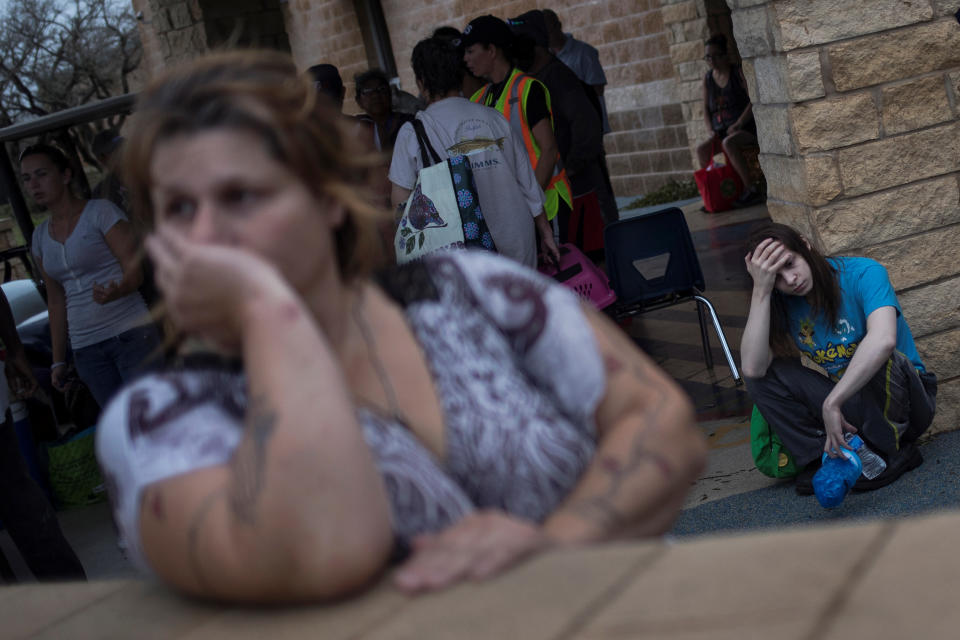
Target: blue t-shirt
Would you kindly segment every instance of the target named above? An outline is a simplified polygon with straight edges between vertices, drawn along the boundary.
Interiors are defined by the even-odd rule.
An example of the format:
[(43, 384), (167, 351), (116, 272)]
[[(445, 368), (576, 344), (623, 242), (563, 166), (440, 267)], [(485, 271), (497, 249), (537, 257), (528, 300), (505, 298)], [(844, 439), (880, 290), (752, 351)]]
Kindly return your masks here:
[(836, 326), (829, 327), (822, 315), (814, 317), (810, 306), (803, 296), (785, 296), (791, 334), (798, 348), (826, 371), (835, 380), (841, 377), (867, 331), (867, 317), (876, 309), (886, 306), (895, 307), (897, 314), (897, 338), (896, 349), (904, 354), (921, 373), (926, 371), (916, 349), (911, 332), (904, 318), (886, 270), (881, 264), (869, 258), (857, 257), (827, 258), (836, 271), (841, 294)]

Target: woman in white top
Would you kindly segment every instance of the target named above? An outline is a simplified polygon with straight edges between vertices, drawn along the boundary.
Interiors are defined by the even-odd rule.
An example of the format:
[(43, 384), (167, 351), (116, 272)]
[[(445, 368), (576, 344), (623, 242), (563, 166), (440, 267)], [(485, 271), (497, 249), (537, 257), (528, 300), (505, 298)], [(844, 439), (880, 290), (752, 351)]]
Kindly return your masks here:
[(51, 217), (35, 228), (31, 250), (47, 287), (52, 350), (51, 381), (54, 387), (62, 390), (65, 380), (68, 330), (78, 374), (102, 407), (114, 392), (140, 370), (155, 352), (160, 342), (157, 330), (148, 321), (147, 307), (137, 290), (142, 280), (142, 271), (138, 262), (135, 236), (122, 211), (107, 200), (77, 198), (70, 188), (72, 171), (64, 154), (52, 145), (38, 144), (26, 148), (20, 155), (22, 181), (25, 189), (37, 204), (48, 209)]

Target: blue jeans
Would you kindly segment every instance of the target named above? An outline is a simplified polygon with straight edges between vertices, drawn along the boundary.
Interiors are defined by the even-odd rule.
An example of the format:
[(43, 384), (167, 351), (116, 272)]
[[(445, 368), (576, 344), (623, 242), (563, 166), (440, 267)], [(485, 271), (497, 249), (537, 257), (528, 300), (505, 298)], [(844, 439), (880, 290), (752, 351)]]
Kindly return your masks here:
[(139, 375), (156, 367), (160, 363), (159, 352), (161, 341), (159, 332), (153, 324), (147, 324), (126, 331), (113, 337), (94, 344), (74, 350), (74, 359), (79, 377), (86, 384), (101, 408), (105, 408), (107, 403), (113, 395), (123, 384), (132, 380)]

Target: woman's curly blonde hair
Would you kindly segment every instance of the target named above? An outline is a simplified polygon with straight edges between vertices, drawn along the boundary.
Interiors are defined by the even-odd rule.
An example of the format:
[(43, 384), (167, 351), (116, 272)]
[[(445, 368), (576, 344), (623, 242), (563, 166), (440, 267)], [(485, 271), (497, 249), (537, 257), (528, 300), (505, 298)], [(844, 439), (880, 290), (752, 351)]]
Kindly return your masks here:
[(170, 138), (216, 129), (234, 129), (252, 133), (261, 139), (270, 154), (299, 178), (318, 197), (330, 196), (346, 209), (345, 221), (334, 236), (341, 279), (346, 281), (367, 274), (379, 264), (382, 254), (377, 226), (388, 214), (375, 205), (368, 183), (370, 170), (380, 159), (374, 154), (360, 151), (344, 117), (318, 104), (316, 91), (310, 79), (300, 74), (289, 56), (275, 51), (238, 50), (213, 53), (159, 76), (139, 97), (126, 142), (122, 166), (135, 214), (146, 224), (152, 223), (154, 213), (150, 196), (150, 165), (157, 146)]

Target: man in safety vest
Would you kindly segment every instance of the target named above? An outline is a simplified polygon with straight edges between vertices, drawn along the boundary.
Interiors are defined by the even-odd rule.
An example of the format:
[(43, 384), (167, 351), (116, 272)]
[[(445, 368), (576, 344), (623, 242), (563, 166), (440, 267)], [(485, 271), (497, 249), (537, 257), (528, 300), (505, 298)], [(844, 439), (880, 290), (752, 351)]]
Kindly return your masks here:
[(474, 18), (465, 28), (461, 40), (465, 62), (473, 74), (490, 82), (472, 96), (471, 100), (495, 108), (503, 114), (523, 140), (538, 181), (545, 192), (545, 211), (548, 219), (553, 221), (562, 207), (568, 213), (572, 207), (572, 195), (569, 182), (561, 164), (558, 147), (554, 131), (549, 92), (541, 82), (521, 72), (511, 61), (513, 34), (505, 22), (491, 15)]

